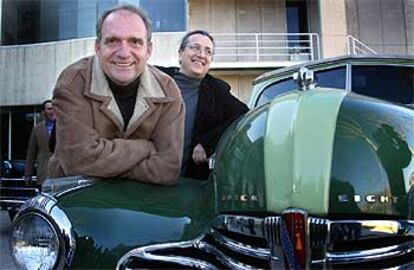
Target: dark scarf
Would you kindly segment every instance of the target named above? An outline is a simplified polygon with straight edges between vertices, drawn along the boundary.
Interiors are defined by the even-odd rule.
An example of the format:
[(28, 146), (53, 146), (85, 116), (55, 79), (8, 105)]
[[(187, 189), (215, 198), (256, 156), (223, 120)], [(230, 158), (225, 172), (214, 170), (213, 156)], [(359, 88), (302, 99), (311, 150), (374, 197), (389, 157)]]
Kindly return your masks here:
[(124, 122), (124, 131), (125, 131), (133, 114), (136, 101), (137, 93), (140, 82), (140, 77), (131, 83), (127, 85), (119, 85), (112, 81), (107, 77), (108, 82), (111, 90), (114, 96), (123, 118)]

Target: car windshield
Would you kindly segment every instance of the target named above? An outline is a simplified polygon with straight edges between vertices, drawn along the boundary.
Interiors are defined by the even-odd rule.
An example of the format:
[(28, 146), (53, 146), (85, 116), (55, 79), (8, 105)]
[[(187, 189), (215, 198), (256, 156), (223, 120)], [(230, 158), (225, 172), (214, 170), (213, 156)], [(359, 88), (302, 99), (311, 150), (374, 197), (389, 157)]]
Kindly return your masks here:
[[(352, 91), (359, 94), (394, 102), (405, 104), (414, 104), (414, 67), (408, 66), (375, 65), (352, 65)], [(331, 68), (315, 71), (315, 81), (318, 86), (324, 87), (346, 89), (346, 66), (341, 67)], [(287, 78), (278, 81), (265, 88), (257, 99), (256, 106), (263, 104), (280, 95), (297, 89), (297, 85), (292, 78)]]
[(359, 94), (404, 104), (414, 104), (414, 67), (394, 66), (362, 66), (352, 66), (352, 91)]
[[(319, 86), (333, 88), (345, 89), (346, 73), (346, 66), (340, 66), (342, 67), (332, 68), (321, 70), (315, 72), (315, 81)], [(287, 78), (276, 82), (268, 87), (262, 92), (257, 101), (256, 106), (263, 104), (277, 96), (287, 92), (292, 91), (297, 89), (297, 85), (295, 81), (291, 78)]]
[(259, 106), (269, 101), (275, 97), (287, 92), (297, 89), (297, 85), (292, 78), (288, 79), (285, 79), (272, 84), (263, 90), (256, 103), (256, 106)]

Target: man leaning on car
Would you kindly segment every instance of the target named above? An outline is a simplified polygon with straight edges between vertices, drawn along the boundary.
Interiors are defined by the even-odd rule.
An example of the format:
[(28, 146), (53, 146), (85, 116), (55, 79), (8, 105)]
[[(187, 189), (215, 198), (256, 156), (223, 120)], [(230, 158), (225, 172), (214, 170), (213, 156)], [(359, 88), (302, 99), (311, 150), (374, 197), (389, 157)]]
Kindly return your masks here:
[(172, 77), (173, 77), (180, 89), (186, 106), (183, 164), (181, 175), (187, 177), (204, 180), (208, 179), (210, 172), (208, 164), (208, 158), (214, 153), (219, 140), (228, 126), (239, 117), (248, 111), (248, 107), (234, 96), (230, 92), (230, 85), (224, 81), (209, 74), (210, 65), (213, 60), (214, 50), (214, 39), (209, 33), (203, 30), (196, 30), (187, 33), (182, 39), (178, 52), (179, 56), (180, 68), (170, 67), (171, 68), (157, 67)]
[(104, 178), (117, 177), (127, 178), (156, 184), (167, 185), (175, 184), (181, 165), (185, 110), (180, 93), (173, 79), (146, 63), (152, 53), (151, 28), (148, 18), (141, 9), (130, 5), (121, 5), (106, 11), (97, 22), (97, 37), (95, 45), (96, 55), (82, 59), (66, 68), (61, 74), (56, 84), (53, 95), (53, 103), (57, 117), (56, 130), (56, 148), (49, 164), (50, 177), (55, 177), (75, 175), (85, 175)]

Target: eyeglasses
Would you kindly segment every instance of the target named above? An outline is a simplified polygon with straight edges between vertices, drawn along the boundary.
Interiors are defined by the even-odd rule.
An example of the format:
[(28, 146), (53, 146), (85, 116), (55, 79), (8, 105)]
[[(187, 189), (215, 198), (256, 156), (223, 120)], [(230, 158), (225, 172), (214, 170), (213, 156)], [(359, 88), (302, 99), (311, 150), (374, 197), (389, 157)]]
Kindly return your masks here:
[(212, 58), (214, 53), (212, 48), (208, 47), (204, 47), (199, 44), (190, 44), (186, 46), (186, 47), (194, 53), (199, 54), (201, 54), (203, 51), (207, 58)]

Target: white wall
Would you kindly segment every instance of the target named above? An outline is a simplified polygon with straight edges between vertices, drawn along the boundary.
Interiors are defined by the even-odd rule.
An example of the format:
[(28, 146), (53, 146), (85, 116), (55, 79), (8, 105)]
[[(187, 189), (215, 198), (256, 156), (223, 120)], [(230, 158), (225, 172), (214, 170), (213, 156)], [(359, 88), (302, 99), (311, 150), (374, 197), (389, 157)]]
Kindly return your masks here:
[(347, 0), (347, 14), (348, 32), (378, 52), (388, 54), (413, 54), (414, 34), (414, 1), (410, 0)]
[(347, 32), (346, 17), (345, 0), (320, 0), (320, 6), (319, 4), (320, 13), (321, 31), (320, 33), (322, 49), (323, 53), (322, 52), (324, 58), (339, 56), (345, 54), (346, 50), (346, 38)]
[(11, 105), (23, 105), (38, 104), (51, 97), (53, 86), (58, 75), (65, 66), (93, 52), (93, 39), (84, 39), (82, 40), (67, 41), (56, 43), (48, 43), (32, 45), (14, 46), (8, 46), (0, 47), (0, 106)]
[(189, 30), (202, 29), (214, 33), (248, 33), (257, 32), (280, 33), (286, 33), (286, 18), (285, 1), (277, 0), (193, 0), (189, 0)]
[[(25, 105), (40, 104), (42, 101), (51, 97), (54, 85), (57, 78), (63, 68), (79, 59), (94, 54), (94, 38), (75, 40), (19, 46), (4, 46), (0, 47), (0, 106)], [(160, 65), (169, 66), (178, 65), (177, 51), (179, 40), (184, 33), (154, 33), (153, 38), (154, 48), (150, 63)]]

